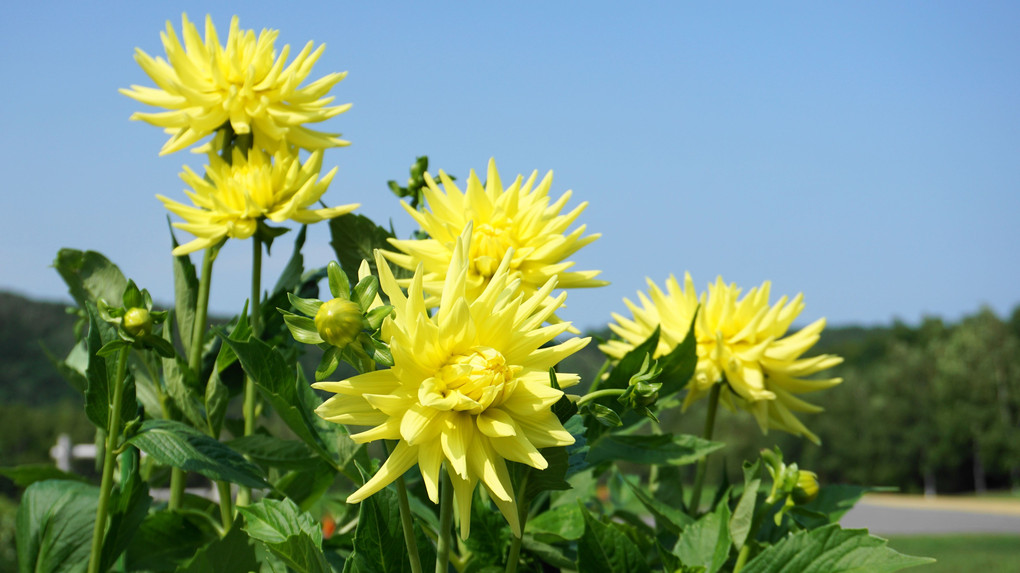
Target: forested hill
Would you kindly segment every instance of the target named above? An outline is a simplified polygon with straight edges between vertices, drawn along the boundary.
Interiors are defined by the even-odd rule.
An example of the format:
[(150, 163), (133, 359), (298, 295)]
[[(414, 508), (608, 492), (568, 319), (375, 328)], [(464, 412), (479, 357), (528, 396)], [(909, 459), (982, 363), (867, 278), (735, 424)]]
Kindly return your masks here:
[[(829, 390), (806, 396), (808, 401), (826, 408), (824, 413), (801, 415), (804, 422), (823, 440), (824, 448), (776, 431), (763, 437), (747, 413), (721, 414), (716, 434), (727, 443), (730, 472), (739, 472), (740, 461), (754, 455), (755, 450), (777, 444), (802, 467), (816, 471), (824, 480), (896, 487), (909, 491), (957, 492), (993, 488), (1020, 488), (1020, 310), (1019, 306), (1005, 320), (986, 308), (953, 324), (932, 317), (915, 326), (898, 323), (879, 327), (829, 327), (807, 356), (830, 352), (844, 357), (845, 361), (828, 374), (843, 377), (845, 382)], [(67, 424), (81, 417), (82, 427), (87, 427), (78, 395), (50, 363), (45, 350), (62, 359), (72, 347), (77, 315), (67, 312), (65, 304), (33, 301), (18, 295), (0, 292), (0, 413), (7, 418), (22, 416), (25, 420), (5, 419), (0, 426), (21, 434), (38, 425), (48, 433), (33, 440), (22, 434), (17, 444), (11, 442), (14, 436), (0, 437), (0, 456), (27, 462), (36, 443), (51, 443), (57, 403)], [(665, 430), (701, 433), (700, 409), (696, 405), (687, 412), (660, 411)], [(587, 382), (604, 360), (593, 343), (560, 366), (567, 370), (580, 373)], [(27, 423), (27, 419), (47, 419), (46, 424)], [(45, 448), (38, 455), (45, 461)]]

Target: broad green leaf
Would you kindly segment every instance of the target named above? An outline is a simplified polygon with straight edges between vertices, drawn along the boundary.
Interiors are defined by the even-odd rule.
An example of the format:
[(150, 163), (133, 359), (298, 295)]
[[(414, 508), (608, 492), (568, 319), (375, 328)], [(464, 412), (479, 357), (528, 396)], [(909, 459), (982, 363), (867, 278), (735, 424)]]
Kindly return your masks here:
[(92, 251), (80, 251), (66, 248), (59, 251), (53, 265), (69, 287), (70, 293), (80, 307), (85, 307), (87, 302), (95, 303), (102, 298), (111, 304), (117, 304), (122, 300), (127, 281), (119, 269), (102, 254)]
[(831, 523), (837, 523), (847, 511), (851, 509), (870, 488), (861, 486), (840, 484), (821, 486), (817, 497), (811, 502), (791, 508), (790, 513), (791, 517), (806, 528), (811, 529)]
[(198, 380), (183, 358), (179, 356), (162, 359), (164, 379), (168, 394), (177, 408), (182, 412), (187, 420), (196, 428), (206, 428), (208, 423), (204, 409), (204, 396), (198, 392), (199, 385)]
[(815, 530), (798, 532), (767, 548), (748, 562), (742, 573), (886, 573), (932, 562), (934, 559), (904, 555), (888, 547), (886, 540), (870, 536), (865, 529), (843, 530), (835, 523)]
[(753, 479), (746, 483), (740, 499), (729, 522), (729, 530), (734, 546), (737, 550), (741, 549), (746, 541), (752, 525), (754, 515), (754, 511), (759, 487), (761, 483), (761, 479)]
[(320, 524), (309, 514), (301, 510), (289, 499), (280, 500), (264, 499), (247, 506), (238, 507), (238, 511), (244, 516), (244, 529), (250, 537), (264, 543), (272, 553), (286, 563), (288, 567), (300, 573), (332, 573), (322, 551), (322, 532)]
[(198, 550), (190, 561), (177, 569), (175, 573), (247, 573), (258, 570), (259, 564), (256, 560), (255, 551), (250, 539), (241, 526), (241, 516), (237, 517), (225, 536), (221, 539), (217, 539)]
[(0, 474), (8, 478), (19, 488), (25, 488), (36, 482), (47, 480), (64, 480), (79, 481), (87, 484), (89, 480), (83, 476), (62, 471), (50, 464), (24, 464), (19, 466), (9, 467), (0, 467)]
[(526, 522), (526, 532), (537, 536), (544, 535), (552, 535), (564, 540), (577, 540), (584, 534), (585, 522), (580, 506), (573, 504), (564, 504), (541, 513)]
[(376, 224), (365, 216), (351, 213), (339, 216), (330, 220), (329, 225), (332, 239), (331, 243), (340, 265), (348, 277), (357, 277), (362, 260), (368, 260), (373, 275), (378, 276), (378, 271), (375, 265), (373, 249), (392, 249), (386, 240), (394, 235)]
[[(198, 295), (199, 280), (194, 266), (189, 255), (173, 256), (174, 293), (175, 313), (178, 333), (186, 356), (190, 354)], [(178, 246), (178, 242), (171, 226), (170, 231), (173, 249)]]
[(227, 445), (258, 463), (277, 468), (300, 470), (310, 468), (318, 458), (308, 447), (304, 442), (283, 439), (264, 434), (253, 434), (228, 441)]
[(335, 467), (315, 455), (303, 469), (297, 469), (289, 471), (276, 481), (274, 485), (278, 491), (299, 505), (302, 510), (308, 510), (318, 502), (334, 482), (338, 471)]
[(17, 513), (17, 552), (20, 573), (75, 573), (85, 571), (88, 561), (99, 493), (98, 487), (76, 481), (48, 480), (34, 483), (24, 491)]
[(238, 341), (226, 338), (225, 342), (233, 349), (247, 374), (252, 377), (261, 395), (293, 431), (314, 451), (329, 463), (342, 467), (337, 460), (337, 443), (341, 435), (336, 424), (330, 425), (314, 414), (314, 410), (321, 402), (307, 384), (301, 384), (295, 367), (289, 366), (280, 351), (257, 339)]
[(730, 553), (731, 541), (728, 524), (730, 519), (730, 511), (726, 503), (719, 503), (714, 512), (706, 514), (693, 523), (685, 527), (674, 548), (674, 553), (686, 566), (699, 566), (704, 567), (707, 573), (716, 573), (726, 562)]
[[(522, 546), (525, 551), (533, 555), (553, 567), (563, 570), (573, 570), (576, 566), (576, 557), (567, 555), (561, 547), (544, 543), (536, 539), (532, 535), (525, 534), (522, 540)], [(496, 572), (504, 570), (501, 568), (497, 568)]]
[[(88, 353), (88, 365), (86, 369), (87, 386), (85, 392), (85, 412), (90, 421), (101, 429), (109, 431), (109, 417), (110, 405), (113, 400), (119, 354), (104, 357), (98, 354), (99, 349), (115, 337), (113, 330), (106, 324), (98, 321), (95, 308), (91, 303), (86, 303), (86, 309), (89, 319), (89, 329), (86, 338), (86, 349)], [(121, 425), (134, 418), (137, 410), (133, 376), (129, 371), (124, 381), (124, 389), (121, 402)], [(121, 428), (117, 428), (113, 430), (119, 433)]]
[[(221, 370), (215, 365), (207, 382), (204, 397), (204, 404), (207, 422), (210, 433), (214, 436), (220, 436), (230, 397), (228, 388), (221, 379)], [(221, 345), (218, 355), (222, 355), (225, 349), (230, 349), (225, 345)]]
[(602, 523), (582, 507), (582, 512), (585, 523), (584, 535), (578, 541), (578, 553), (577, 570), (589, 573), (646, 572), (650, 570), (640, 549), (614, 522)]
[(199, 473), (214, 480), (227, 481), (254, 488), (267, 488), (268, 484), (260, 469), (249, 462), (229, 447), (182, 423), (169, 420), (147, 420), (142, 423), (138, 432), (127, 441), (146, 453), (159, 463)]
[[(655, 522), (658, 527), (665, 529), (676, 535), (680, 532), (694, 520), (679, 508), (669, 506), (657, 500), (644, 488), (625, 479), (625, 483), (629, 486), (634, 495), (641, 503), (655, 518)], [(660, 487), (669, 487), (671, 486), (660, 482)]]
[(593, 466), (605, 461), (624, 461), (644, 464), (661, 465), (684, 465), (693, 463), (724, 446), (722, 443), (709, 441), (695, 436), (683, 434), (679, 435), (668, 434), (652, 435), (624, 435), (606, 434), (596, 439), (590, 446), (587, 461)]
[(125, 554), (125, 566), (129, 571), (140, 570), (163, 572), (171, 572), (176, 570), (177, 566), (189, 559), (195, 554), (197, 548), (201, 547), (217, 538), (215, 531), (203, 529), (187, 516), (179, 512), (159, 511), (146, 516), (140, 525)]

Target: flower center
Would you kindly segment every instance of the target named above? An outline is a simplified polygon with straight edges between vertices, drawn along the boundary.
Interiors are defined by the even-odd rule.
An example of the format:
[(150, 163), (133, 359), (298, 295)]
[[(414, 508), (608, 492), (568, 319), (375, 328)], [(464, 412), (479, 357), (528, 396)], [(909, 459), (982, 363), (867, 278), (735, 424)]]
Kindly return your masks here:
[(490, 347), (476, 346), (466, 353), (451, 356), (434, 376), (424, 381), (419, 390), (419, 398), (422, 404), (438, 409), (464, 411), (473, 414), (479, 414), (490, 406), (500, 404), (512, 391), (516, 385), (514, 376), (522, 367), (508, 365), (504, 356), (498, 351)]
[(487, 278), (491, 278), (508, 250), (514, 247), (513, 239), (507, 228), (507, 221), (481, 224), (475, 229), (472, 237), (470, 257), (475, 271), (480, 275)]

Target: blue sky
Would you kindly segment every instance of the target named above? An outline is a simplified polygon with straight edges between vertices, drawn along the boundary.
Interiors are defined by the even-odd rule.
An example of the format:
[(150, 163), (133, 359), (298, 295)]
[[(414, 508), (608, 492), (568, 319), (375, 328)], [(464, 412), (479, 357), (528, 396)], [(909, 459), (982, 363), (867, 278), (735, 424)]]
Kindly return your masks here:
[[(290, 5), (253, 1), (236, 5), (242, 28), (279, 28), (280, 42), (298, 48), (309, 40), (328, 45), (312, 76), (346, 70), (350, 75), (333, 90), (339, 103), (353, 102), (353, 109), (324, 125), (349, 139), (353, 146), (326, 152), (326, 163), (340, 170), (324, 201), (331, 205), (361, 202), (361, 212), (407, 236), (413, 224), (386, 188), (387, 179), (404, 180), (416, 155), (461, 178), (495, 157), (504, 181), (519, 173), (554, 170), (553, 196), (572, 188), (572, 205), (590, 202), (579, 221), (603, 236), (574, 257), (578, 269), (600, 269), (611, 287), (571, 293), (562, 316), (582, 326), (600, 326), (646, 283), (690, 271), (699, 290), (719, 276), (748, 288), (772, 279), (774, 296), (804, 292), (807, 305), (800, 323), (826, 315), (831, 324), (915, 322), (927, 313), (953, 320), (987, 303), (1002, 316), (1020, 302), (1020, 224), (1020, 4), (1009, 2), (820, 2), (644, 3), (626, 7), (609, 2), (421, 3), (312, 2)], [(158, 129), (127, 118), (143, 106), (116, 92), (132, 84), (153, 85), (131, 58), (135, 47), (161, 56), (159, 33), (169, 19), (179, 31), (181, 11), (200, 22), (208, 11), (224, 39), (233, 10), (201, 3), (95, 2), (12, 3), (1, 22), (0, 159), (4, 184), (0, 224), (0, 288), (50, 300), (66, 300), (66, 288), (49, 265), (60, 247), (99, 250), (159, 299), (170, 301), (172, 280), (165, 212), (154, 194), (182, 199), (181, 165), (201, 166), (200, 158), (186, 152), (157, 157), (165, 137)], [(248, 291), (250, 248), (238, 242), (225, 247), (214, 273), (211, 308), (222, 313), (238, 311)], [(307, 262), (323, 266), (331, 257), (326, 226), (311, 228)], [(285, 236), (266, 266), (264, 283), (271, 284), (291, 249)]]

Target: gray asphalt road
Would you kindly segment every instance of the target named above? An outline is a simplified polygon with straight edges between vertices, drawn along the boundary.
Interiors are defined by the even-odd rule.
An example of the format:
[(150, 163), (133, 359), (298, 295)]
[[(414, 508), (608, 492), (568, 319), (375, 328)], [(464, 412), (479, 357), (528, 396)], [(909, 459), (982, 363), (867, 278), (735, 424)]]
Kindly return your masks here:
[(895, 507), (872, 503), (862, 500), (842, 518), (841, 525), (845, 528), (867, 528), (872, 534), (883, 535), (951, 533), (1020, 533), (1020, 516), (950, 510), (921, 508)]

